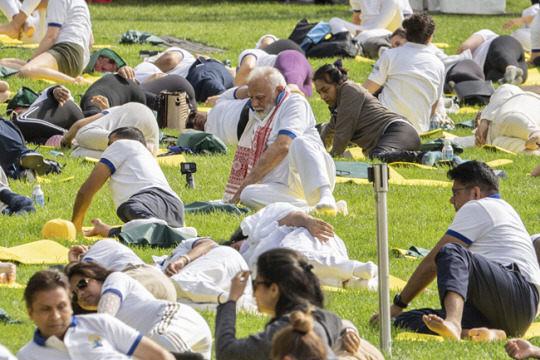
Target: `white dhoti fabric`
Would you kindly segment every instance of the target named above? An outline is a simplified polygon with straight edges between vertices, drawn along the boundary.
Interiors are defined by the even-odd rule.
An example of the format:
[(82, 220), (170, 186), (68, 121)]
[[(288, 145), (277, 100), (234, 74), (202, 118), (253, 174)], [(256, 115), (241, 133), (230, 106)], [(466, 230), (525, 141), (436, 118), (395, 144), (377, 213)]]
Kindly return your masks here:
[(525, 143), (533, 131), (540, 131), (540, 114), (537, 109), (540, 109), (540, 96), (534, 93), (522, 91), (519, 87), (507, 84), (499, 87), (492, 96), (488, 105), (482, 113), (482, 118), (491, 121), (488, 132), (487, 139), (488, 144), (495, 145), (514, 152), (520, 152), (525, 150)]
[(279, 178), (275, 177), (275, 168), (270, 176), (265, 177), (260, 184), (249, 185), (241, 192), (241, 202), (247, 206), (257, 210), (263, 207), (276, 202), (286, 202), (298, 207), (315, 206), (319, 200), (318, 188), (329, 185), (332, 190), (335, 184), (336, 171), (334, 162), (323, 146), (301, 136), (294, 139), (290, 145), (287, 157), (288, 162), (282, 162), (278, 166), (282, 167)]
[(313, 237), (306, 228), (300, 227), (280, 226), (278, 222), (292, 212), (301, 210), (290, 204), (282, 203), (275, 203), (244, 219), (241, 224), (243, 234), (248, 236), (249, 247), (242, 255), (252, 271), (256, 273), (257, 258), (263, 253), (274, 248), (285, 248), (297, 251), (304, 256), (313, 267), (313, 271), (319, 278), (324, 285), (335, 286), (341, 286), (342, 281), (353, 279), (355, 270), (365, 264), (355, 260), (350, 260), (344, 242), (336, 235), (324, 242)]
[[(0, 168), (0, 192), (2, 192), (4, 190), (10, 190), (7, 177), (6, 177), (5, 173), (1, 167)], [(8, 205), (1, 202), (0, 203), (0, 213), (5, 209), (9, 206)]]

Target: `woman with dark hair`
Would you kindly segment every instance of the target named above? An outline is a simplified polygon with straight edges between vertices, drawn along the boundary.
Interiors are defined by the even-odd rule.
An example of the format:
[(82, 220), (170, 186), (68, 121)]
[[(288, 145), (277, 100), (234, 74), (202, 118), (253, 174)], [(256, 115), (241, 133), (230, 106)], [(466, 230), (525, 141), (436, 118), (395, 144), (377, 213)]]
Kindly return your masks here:
[(342, 320), (335, 314), (329, 311), (323, 310), (324, 298), (317, 276), (311, 271), (312, 266), (297, 252), (286, 249), (273, 249), (262, 254), (258, 259), (256, 276), (253, 280), (254, 295), (258, 306), (258, 311), (270, 315), (271, 319), (263, 332), (241, 339), (237, 339), (235, 334), (236, 310), (236, 302), (241, 296), (252, 272), (242, 271), (233, 279), (228, 301), (218, 306), (216, 318), (215, 340), (216, 356), (217, 360), (233, 359), (237, 360), (250, 359), (270, 359), (272, 340), (276, 332), (290, 325), (290, 314), (296, 310), (307, 311), (311, 308), (314, 320), (313, 331), (323, 342), (329, 359), (338, 359), (332, 349), (342, 339), (346, 349), (352, 353), (356, 352), (365, 341), (361, 342), (356, 329), (352, 326), (343, 326)]
[(77, 299), (78, 304), (84, 309), (109, 314), (116, 317), (155, 341), (170, 351), (181, 352), (195, 351), (202, 354), (205, 359), (210, 359), (212, 342), (211, 333), (207, 323), (197, 312), (187, 305), (157, 299), (141, 284), (124, 273), (110, 270), (93, 261), (84, 261), (67, 266), (65, 271), (69, 279), (70, 287)]
[(322, 140), (326, 148), (332, 147), (330, 152), (332, 156), (342, 156), (350, 141), (363, 149), (364, 154), (372, 159), (377, 158), (387, 162), (400, 161), (413, 161), (421, 159), (419, 135), (410, 122), (402, 116), (388, 110), (373, 96), (361, 86), (347, 79), (347, 70), (342, 68), (340, 60), (335, 63), (324, 65), (316, 71), (313, 78), (316, 90), (328, 105), (331, 112), (330, 122), (324, 126), (321, 135)]

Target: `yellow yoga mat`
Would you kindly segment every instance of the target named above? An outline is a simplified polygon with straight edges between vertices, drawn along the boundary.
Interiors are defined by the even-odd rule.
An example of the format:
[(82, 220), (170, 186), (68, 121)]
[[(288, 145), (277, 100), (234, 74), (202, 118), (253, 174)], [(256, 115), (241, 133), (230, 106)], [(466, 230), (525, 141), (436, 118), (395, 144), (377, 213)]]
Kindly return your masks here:
[[(453, 183), (445, 181), (430, 180), (424, 179), (405, 179), (389, 166), (390, 175), (389, 184), (395, 185), (416, 186), (432, 186), (451, 187)], [(356, 184), (364, 185), (371, 184), (367, 179), (363, 179), (343, 177), (336, 177), (336, 183), (343, 183), (352, 182)]]
[(498, 159), (486, 163), (489, 167), (493, 168), (495, 167), (507, 165), (513, 163), (513, 161), (508, 159)]
[[(92, 241), (95, 242), (103, 239), (106, 238), (100, 235), (89, 236), (83, 235), (86, 240)], [(82, 230), (85, 231), (89, 231), (93, 229), (93, 227), (91, 226), (89, 227), (82, 227)], [(123, 225), (114, 225), (114, 227), (120, 227)], [(114, 240), (118, 241), (118, 238), (114, 238)]]
[(457, 114), (477, 114), (479, 110), (472, 107), (461, 107), (457, 112)]
[(197, 109), (197, 111), (205, 112), (209, 112), (212, 108), (213, 107), (202, 107), (198, 106)]
[[(406, 282), (398, 278), (391, 275), (389, 275), (389, 283), (390, 290), (395, 291), (401, 291), (404, 287), (406, 284)], [(351, 291), (346, 289), (337, 287), (329, 286), (322, 286), (323, 291), (334, 292), (344, 292)]]
[(496, 152), (501, 152), (506, 153), (512, 155), (516, 155), (515, 153), (500, 147), (493, 145), (484, 144), (481, 148), (487, 150), (488, 150)]
[(355, 57), (355, 61), (367, 63), (373, 63), (376, 61), (365, 57), (363, 57), (358, 55)]
[[(44, 183), (48, 184), (53, 182), (53, 181), (53, 180), (40, 177), (41, 176), (37, 176), (37, 183), (41, 184)], [(54, 182), (58, 182), (58, 183), (70, 181), (74, 179), (75, 178), (74, 176), (70, 176), (62, 179), (56, 180), (55, 179)]]
[(19, 284), (15, 282), (14, 283), (4, 284), (0, 284), (0, 288), (8, 288), (17, 289), (21, 289), (27, 287), (24, 285)]
[(421, 138), (428, 137), (435, 135), (442, 135), (443, 133), (442, 129), (436, 129), (420, 134), (420, 136)]
[(88, 162), (92, 162), (95, 163), (99, 162), (99, 159), (94, 158), (90, 157), (84, 157), (84, 160)]
[(350, 148), (344, 152), (343, 157), (348, 158), (352, 158), (355, 160), (364, 160), (365, 158), (362, 148), (358, 147), (352, 147), (354, 148)]
[(437, 168), (432, 166), (425, 165), (417, 163), (405, 162), (394, 162), (389, 164), (393, 167), (416, 167), (421, 169), (430, 170), (437, 170)]
[(450, 45), (446, 43), (440, 42), (433, 42), (432, 44), (439, 48), (443, 49), (451, 47), (450, 46)]
[[(172, 155), (160, 157), (157, 157), (156, 159), (159, 165), (166, 166), (180, 166), (180, 163), (185, 162), (187, 161), (184, 155), (182, 154), (175, 154), (177, 155)], [(159, 149), (158, 155), (162, 154), (167, 153), (167, 149)]]
[(537, 67), (533, 68), (529, 68), (528, 71), (528, 76), (527, 81), (522, 85), (540, 85), (540, 74)]
[(527, 339), (540, 336), (540, 322), (533, 322), (530, 326), (529, 328), (523, 336), (523, 338)]
[(48, 240), (40, 240), (37, 241), (9, 248), (4, 247), (0, 247), (0, 260), (13, 261), (25, 264), (68, 264), (68, 253), (69, 249), (61, 245), (54, 241)]

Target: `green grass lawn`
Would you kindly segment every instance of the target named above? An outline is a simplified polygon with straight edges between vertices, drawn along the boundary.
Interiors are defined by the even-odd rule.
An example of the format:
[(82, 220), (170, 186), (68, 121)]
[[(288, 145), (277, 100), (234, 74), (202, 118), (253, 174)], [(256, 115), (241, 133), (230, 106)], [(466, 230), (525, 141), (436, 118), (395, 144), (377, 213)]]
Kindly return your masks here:
[[(253, 47), (261, 34), (272, 33), (279, 37), (288, 37), (297, 21), (305, 17), (311, 21), (327, 20), (335, 16), (349, 18), (348, 6), (286, 5), (274, 2), (162, 1), (157, 5), (149, 2), (116, 0), (111, 4), (90, 5), (96, 44), (109, 44), (131, 65), (137, 65), (139, 49), (156, 49), (149, 45), (122, 46), (116, 42), (126, 30), (132, 29), (181, 37), (225, 49), (224, 53), (212, 54), (220, 60), (229, 59), (236, 67), (238, 54), (244, 49)], [(413, 245), (429, 249), (439, 240), (452, 220), (455, 212), (449, 203), (450, 189), (442, 187), (390, 186), (388, 198), (389, 239), (390, 247), (408, 248)], [(57, 217), (70, 219), (76, 192), (92, 170), (93, 164), (69, 158), (69, 151), (65, 151), (67, 157), (56, 159), (66, 166), (62, 174), (46, 176), (53, 182), (41, 185), (48, 202), (34, 214), (12, 217), (0, 216), (0, 246), (12, 246), (41, 239), (41, 228), (46, 221)], [(334, 194), (338, 200), (345, 199), (349, 205), (350, 216), (322, 217), (333, 225), (348, 247), (350, 257), (361, 261), (376, 260), (375, 202), (373, 188), (365, 185), (337, 184)], [(539, 220), (540, 180), (525, 176), (539, 163), (536, 158), (521, 155), (515, 156), (487, 152), (477, 149), (466, 149), (461, 158), (488, 161), (500, 158), (510, 158), (515, 162), (503, 168), (509, 177), (501, 181), (501, 195), (517, 210), (530, 233), (540, 232)], [(197, 162), (196, 189), (185, 189), (185, 181), (178, 168), (165, 167), (164, 171), (172, 187), (185, 203), (221, 198), (228, 176), (235, 148), (230, 147), (226, 155), (208, 156), (188, 156), (188, 160)], [(506, 358), (502, 342), (489, 344), (438, 342), (414, 343), (395, 340), (392, 346), (393, 357), (403, 359), (459, 358), (470, 359)], [(327, 294), (327, 307), (356, 324), (362, 337), (378, 346), (378, 329), (370, 326), (367, 320), (378, 308), (377, 293), (365, 291)], [(489, 28), (498, 32), (508, 16), (433, 15), (438, 25), (434, 41), (449, 43), (447, 54), (454, 54), (461, 41), (478, 29)], [(32, 338), (33, 326), (26, 313), (22, 299), (23, 291), (0, 288), (0, 306), (15, 319), (22, 320), (22, 324), (0, 324), (0, 342), (15, 352)], [(241, 221), (241, 217), (222, 214), (186, 216), (186, 224), (198, 228), (199, 234), (210, 236), (217, 240), (226, 239)], [(86, 226), (91, 218), (98, 217), (111, 224), (118, 223), (108, 189), (102, 189), (95, 198), (86, 216)], [(260, 316), (241, 314), (238, 323), (238, 337), (261, 331), (267, 319)], [(418, 264), (416, 260), (390, 258), (390, 274), (407, 280)], [(437, 170), (399, 169), (400, 174), (409, 179), (425, 179), (446, 180), (444, 169)], [(350, 77), (359, 83), (366, 80), (372, 65), (348, 59), (343, 62), (350, 71)], [(50, 85), (44, 82), (9, 77), (8, 81), (13, 91), (24, 85), (40, 92)], [(325, 103), (315, 94), (310, 101), (318, 122), (328, 121), (329, 114)], [(437, 295), (420, 295), (410, 307), (439, 307)], [(18, 266), (18, 281), (23, 285), (41, 266)], [(2, 57), (30, 58), (32, 50), (2, 49)], [(531, 3), (527, 0), (508, 0), (507, 12), (519, 12)], [(32, 184), (14, 181), (10, 183), (13, 191), (26, 195), (31, 195)], [(149, 248), (136, 248), (136, 252), (147, 262), (152, 254), (160, 252)], [(473, 119), (475, 115), (450, 115), (455, 122)], [(310, 60), (314, 69), (335, 59)], [(83, 94), (86, 88), (82, 86), (68, 86), (75, 95)], [(214, 313), (203, 313), (213, 329)], [(74, 175), (73, 181), (62, 183), (56, 181)], [(459, 130), (455, 133), (460, 136), (470, 135), (469, 131)], [(47, 157), (51, 157), (47, 149), (37, 149)], [(78, 243), (88, 243), (79, 234)], [(69, 247), (69, 241), (59, 241)], [(393, 337), (401, 331), (393, 330)], [(437, 290), (433, 283), (429, 289)]]

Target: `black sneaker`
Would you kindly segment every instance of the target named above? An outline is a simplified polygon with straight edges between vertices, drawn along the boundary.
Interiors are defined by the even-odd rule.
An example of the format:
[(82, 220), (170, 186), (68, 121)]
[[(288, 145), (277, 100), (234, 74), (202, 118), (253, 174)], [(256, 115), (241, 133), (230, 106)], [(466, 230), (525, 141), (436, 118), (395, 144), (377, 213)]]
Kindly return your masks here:
[(36, 152), (30, 152), (25, 154), (20, 157), (20, 163), (23, 168), (28, 169), (34, 170), (38, 175), (43, 175), (47, 173), (50, 168), (49, 162), (44, 159), (42, 155)]

